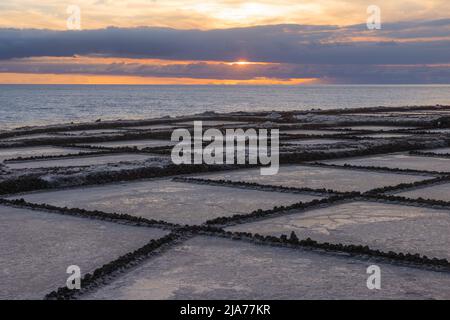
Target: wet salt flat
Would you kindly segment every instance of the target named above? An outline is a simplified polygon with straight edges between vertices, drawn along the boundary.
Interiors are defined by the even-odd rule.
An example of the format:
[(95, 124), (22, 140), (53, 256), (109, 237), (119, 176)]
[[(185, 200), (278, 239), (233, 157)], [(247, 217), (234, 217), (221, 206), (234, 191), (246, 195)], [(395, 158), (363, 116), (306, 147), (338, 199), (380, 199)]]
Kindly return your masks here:
[(312, 145), (329, 144), (333, 144), (349, 142), (348, 140), (325, 139), (296, 139), (292, 140), (282, 141), (286, 144), (299, 145)]
[(75, 157), (71, 158), (62, 159), (46, 160), (39, 160), (27, 161), (19, 162), (7, 163), (7, 167), (12, 169), (39, 168), (60, 167), (83, 166), (98, 165), (123, 162), (142, 161), (152, 158), (160, 158), (160, 156), (157, 157), (149, 155), (139, 154), (120, 154), (116, 155), (108, 155)]
[[(199, 120), (201, 121), (203, 126), (214, 126), (233, 125), (241, 125), (246, 124), (246, 122), (230, 121), (223, 121), (219, 120), (217, 121), (207, 120), (203, 121)], [(176, 123), (180, 125), (186, 125), (191, 126), (195, 125), (193, 121), (188, 121), (186, 122), (182, 122)]]
[(149, 147), (157, 147), (168, 146), (176, 144), (176, 142), (173, 142), (169, 140), (147, 139), (145, 140), (134, 140), (118, 141), (114, 141), (94, 143), (89, 143), (89, 145), (96, 147), (96, 146), (101, 147), (135, 147), (139, 149), (141, 149)]
[(403, 112), (398, 111), (394, 112), (389, 112), (392, 114), (402, 115), (403, 114), (437, 114), (435, 113), (442, 114), (446, 114), (450, 112), (450, 110), (446, 109), (437, 109), (433, 110), (418, 110)]
[(362, 130), (384, 131), (389, 131), (403, 129), (413, 129), (413, 127), (397, 126), (387, 126), (367, 125), (362, 125), (360, 126), (351, 126), (339, 127), (339, 129)]
[[(326, 193), (294, 193), (257, 190), (232, 184), (212, 185), (172, 181), (173, 176), (182, 176), (215, 180), (228, 180), (289, 187), (365, 192), (373, 189), (427, 180), (437, 176), (426, 172), (412, 174), (343, 167), (345, 163), (356, 165), (450, 172), (450, 158), (413, 156), (407, 151), (368, 156), (380, 150), (403, 150), (406, 145), (420, 148), (429, 140), (429, 149), (442, 144), (443, 135), (417, 134), (418, 128), (408, 127), (408, 123), (432, 126), (441, 115), (437, 114), (432, 117), (400, 114), (394, 118), (384, 111), (377, 120), (339, 112), (254, 112), (214, 116), (201, 122), (205, 128), (281, 127), (280, 170), (276, 175), (262, 177), (260, 168), (226, 171), (204, 171), (197, 167), (184, 166), (172, 171), (170, 157), (136, 151), (76, 157), (79, 152), (92, 152), (101, 147), (170, 147), (177, 143), (163, 137), (152, 139), (141, 130), (171, 131), (177, 128), (192, 128), (194, 116), (179, 118), (169, 109), (172, 117), (134, 122), (127, 119), (143, 117), (141, 105), (134, 117), (121, 117), (122, 121), (108, 123), (110, 117), (102, 116), (102, 123), (94, 122), (78, 127), (55, 124), (47, 130), (65, 130), (63, 134), (51, 132), (15, 138), (44, 138), (48, 135), (61, 142), (77, 141), (79, 148), (39, 147), (0, 149), (0, 161), (19, 157), (6, 152), (26, 152), (22, 157), (63, 154), (69, 157), (0, 163), (0, 180), (6, 197), (35, 203), (121, 214), (134, 216), (192, 226), (174, 230), (180, 238), (155, 254), (135, 261), (126, 270), (120, 267), (114, 275), (101, 278), (92, 291), (82, 293), (81, 298), (94, 299), (450, 299), (450, 278), (448, 272), (426, 271), (424, 267), (402, 265), (392, 260), (313, 249), (290, 248), (244, 239), (230, 240), (212, 229), (206, 237), (204, 230), (193, 227), (219, 217), (228, 217), (329, 197)], [(26, 209), (26, 204), (19, 202), (22, 209), (0, 206), (0, 299), (39, 298), (66, 284), (68, 265), (80, 265), (83, 275), (170, 232), (155, 228), (141, 227)], [(450, 260), (450, 210), (424, 205), (410, 206), (390, 203), (386, 200), (368, 201), (356, 193), (345, 200), (253, 219), (232, 220), (223, 229), (277, 236), (295, 231), (299, 239), (311, 238), (320, 242), (366, 245), (373, 249), (423, 255)], [(424, 198), (450, 201), (450, 183), (445, 183), (392, 194), (414, 198)], [(382, 269), (382, 290), (368, 290), (367, 285), (367, 267), (374, 264)], [(287, 165), (292, 159), (302, 159), (305, 153), (338, 166), (315, 165), (309, 161)], [(342, 159), (327, 153), (358, 150), (362, 157)], [(113, 135), (128, 134), (125, 141), (110, 141)], [(49, 182), (50, 189), (42, 190), (37, 177)], [(238, 150), (253, 155), (258, 149), (247, 146)], [(450, 147), (419, 151), (450, 153)], [(292, 134), (318, 135), (299, 139)], [(209, 110), (208, 101), (201, 99), (203, 105)], [(234, 111), (247, 109), (248, 105), (242, 105)], [(299, 126), (313, 129), (285, 129)], [(399, 129), (411, 129), (400, 133), (392, 132)], [(142, 179), (154, 174), (160, 178)], [(93, 122), (101, 116), (88, 118)], [(449, 128), (436, 129), (446, 133)], [(346, 139), (345, 134), (357, 137)], [(82, 147), (92, 145), (93, 150)]]
[(322, 135), (341, 134), (346, 133), (346, 131), (332, 130), (317, 130), (301, 129), (297, 129), (295, 130), (282, 130), (281, 129), (280, 134), (296, 134), (315, 135)]
[(439, 154), (450, 154), (450, 148), (447, 147), (447, 148), (428, 149), (426, 150), (419, 150), (422, 152), (429, 152)]
[[(446, 134), (450, 133), (450, 128), (446, 128), (442, 129), (425, 129), (424, 131), (432, 133), (441, 133)], [(419, 129), (419, 131), (423, 131), (421, 130)]]
[(409, 155), (402, 153), (395, 153), (384, 155), (353, 158), (334, 160), (322, 161), (325, 163), (341, 165), (347, 164), (357, 166), (372, 166), (393, 168), (406, 169), (429, 171), (450, 172), (450, 159), (446, 158), (430, 157), (425, 157)]
[(28, 135), (23, 135), (15, 137), (7, 138), (1, 140), (6, 142), (9, 141), (16, 141), (14, 142), (25, 140), (36, 139), (53, 138), (56, 136), (57, 138), (57, 135), (55, 134), (32, 134)]
[(411, 136), (412, 135), (407, 134), (393, 133), (376, 133), (374, 134), (370, 134), (358, 135), (358, 137), (363, 137), (382, 138), (399, 138)]
[(412, 190), (404, 192), (396, 193), (395, 195), (416, 199), (419, 198), (437, 200), (446, 201), (450, 201), (450, 186), (449, 182), (444, 184), (441, 184), (429, 186), (423, 188), (419, 188)]
[(153, 125), (135, 126), (129, 127), (125, 127), (122, 129), (148, 130), (170, 129), (175, 129), (178, 127), (182, 127), (175, 124), (155, 124)]
[(448, 231), (450, 227), (450, 211), (389, 204), (366, 202), (352, 202), (333, 206), (259, 221), (227, 228), (231, 231), (247, 232), (279, 236), (283, 234), (289, 235), (293, 230), (300, 239), (310, 238), (320, 242), (324, 242), (367, 245), (371, 248), (386, 251), (418, 253), (429, 256), (450, 259), (450, 235)]
[(261, 246), (233, 240), (204, 237), (196, 237), (137, 267), (133, 270), (117, 278), (110, 283), (84, 296), (85, 299), (240, 299), (423, 299), (450, 299), (450, 279), (446, 273), (433, 272), (377, 263), (382, 271), (382, 290), (369, 290), (366, 285), (367, 277), (366, 269), (371, 263), (299, 250)]
[(104, 134), (124, 134), (126, 131), (118, 129), (97, 129), (93, 130), (85, 130), (71, 131), (59, 132), (59, 134), (67, 135), (72, 136), (86, 136)]
[(168, 232), (156, 229), (132, 227), (112, 223), (29, 210), (0, 206), (0, 299), (41, 299), (47, 294), (59, 287), (64, 286), (69, 275), (65, 272), (69, 265), (78, 265), (81, 269), (82, 274), (90, 273), (100, 266), (113, 260), (122, 255), (141, 247), (149, 241), (164, 236)]
[(402, 183), (408, 183), (427, 179), (429, 177), (420, 176), (397, 174), (373, 172), (342, 169), (297, 165), (281, 166), (278, 174), (269, 176), (261, 176), (258, 169), (241, 170), (229, 172), (207, 174), (197, 176), (208, 179), (217, 180), (223, 179), (226, 180), (255, 182), (268, 185), (279, 185), (289, 187), (305, 187), (317, 189), (322, 188), (332, 189), (338, 191), (366, 191), (384, 186), (395, 185)]
[(7, 159), (22, 157), (22, 158), (36, 156), (48, 156), (61, 155), (76, 154), (83, 150), (79, 149), (54, 147), (49, 146), (40, 146), (36, 147), (26, 147), (12, 148), (0, 149), (0, 163)]
[(235, 214), (247, 214), (258, 209), (271, 209), (275, 206), (287, 205), (302, 201), (307, 202), (321, 197), (317, 196), (250, 190), (226, 187), (201, 185), (163, 180), (153, 180), (100, 186), (40, 193), (28, 194), (20, 197), (34, 203), (46, 203), (63, 207), (72, 207), (109, 212), (123, 213), (180, 224), (200, 224), (211, 219), (223, 216), (231, 216)]

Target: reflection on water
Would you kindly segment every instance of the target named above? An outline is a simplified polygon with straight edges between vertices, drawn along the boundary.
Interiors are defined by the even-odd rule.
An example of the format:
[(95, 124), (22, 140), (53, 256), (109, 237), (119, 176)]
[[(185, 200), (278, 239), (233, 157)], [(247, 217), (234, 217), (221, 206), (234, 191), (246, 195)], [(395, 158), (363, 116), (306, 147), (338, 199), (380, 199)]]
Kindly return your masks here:
[(320, 109), (389, 106), (450, 104), (450, 86), (428, 85), (401, 86), (397, 85), (331, 86), (119, 86), (45, 85), (0, 85), (0, 129), (10, 128), (19, 126), (102, 119), (132, 119), (158, 117), (167, 115), (174, 116), (211, 111), (221, 112), (275, 110), (306, 110), (314, 108)]

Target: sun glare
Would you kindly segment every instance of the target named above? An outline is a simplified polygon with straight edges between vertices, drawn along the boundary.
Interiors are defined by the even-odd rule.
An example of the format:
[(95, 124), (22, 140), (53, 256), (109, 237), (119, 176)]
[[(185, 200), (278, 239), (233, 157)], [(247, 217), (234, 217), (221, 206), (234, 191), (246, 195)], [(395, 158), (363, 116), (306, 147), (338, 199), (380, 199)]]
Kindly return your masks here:
[(251, 62), (243, 60), (238, 60), (240, 61), (236, 61), (228, 63), (228, 65), (235, 66), (235, 65), (238, 66), (243, 66), (259, 64), (263, 64), (264, 63), (252, 62)]

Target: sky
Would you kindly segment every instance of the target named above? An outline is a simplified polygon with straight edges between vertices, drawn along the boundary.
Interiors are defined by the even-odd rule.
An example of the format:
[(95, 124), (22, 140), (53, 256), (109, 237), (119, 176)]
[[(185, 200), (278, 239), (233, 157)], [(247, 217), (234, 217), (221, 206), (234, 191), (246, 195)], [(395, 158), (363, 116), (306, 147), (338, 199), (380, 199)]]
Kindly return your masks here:
[(237, 0), (182, 1), (176, 0), (9, 0), (0, 3), (0, 83), (73, 84), (262, 84), (306, 85), (311, 84), (450, 84), (450, 1), (446, 0), (316, 0), (241, 1)]

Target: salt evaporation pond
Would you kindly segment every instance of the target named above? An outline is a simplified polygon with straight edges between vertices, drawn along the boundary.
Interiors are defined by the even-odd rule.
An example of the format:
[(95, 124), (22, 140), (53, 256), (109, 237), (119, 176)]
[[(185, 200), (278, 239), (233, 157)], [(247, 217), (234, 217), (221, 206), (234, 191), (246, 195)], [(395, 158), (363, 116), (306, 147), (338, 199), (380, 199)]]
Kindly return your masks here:
[(0, 299), (42, 299), (45, 295), (58, 288), (64, 286), (69, 275), (65, 272), (69, 265), (78, 265), (81, 269), (82, 274), (91, 273), (96, 269), (122, 255), (140, 248), (151, 240), (162, 237), (169, 232), (152, 228), (140, 228), (95, 220), (61, 215), (37, 211), (0, 206)]
[(277, 175), (265, 176), (260, 175), (259, 169), (251, 169), (199, 175), (198, 177), (214, 180), (218, 180), (222, 179), (226, 180), (254, 182), (269, 185), (274, 185), (290, 187), (305, 187), (317, 189), (322, 188), (331, 189), (339, 191), (367, 191), (376, 188), (403, 183), (409, 183), (424, 180), (430, 177), (402, 174), (373, 172), (343, 169), (330, 168), (300, 165), (292, 165), (288, 166), (281, 166)]
[(404, 153), (394, 153), (385, 155), (362, 157), (323, 161), (324, 163), (340, 165), (366, 166), (385, 167), (390, 168), (409, 169), (423, 171), (429, 171), (450, 172), (450, 158), (426, 157), (408, 155)]
[(147, 160), (151, 158), (157, 158), (153, 156), (141, 154), (118, 154), (116, 155), (83, 156), (68, 158), (61, 159), (43, 160), (23, 161), (19, 162), (11, 162), (7, 163), (7, 166), (12, 169), (24, 169), (41, 168), (60, 167), (83, 166), (97, 165), (110, 164), (116, 164), (120, 162), (125, 162), (142, 161)]
[(162, 255), (150, 260), (83, 297), (85, 299), (187, 299), (191, 300), (238, 299), (352, 299), (450, 299), (450, 279), (447, 274), (378, 263), (382, 271), (381, 290), (369, 290), (366, 285), (368, 275), (365, 270), (372, 262), (320, 254), (301, 250), (257, 245), (240, 241), (208, 237), (196, 237), (171, 249)]
[(432, 185), (403, 192), (397, 193), (395, 195), (416, 199), (419, 198), (446, 201), (450, 201), (450, 184), (446, 183), (447, 184), (442, 184)]
[(177, 143), (169, 140), (147, 139), (145, 140), (134, 140), (118, 141), (114, 141), (94, 143), (89, 143), (87, 144), (96, 147), (131, 147), (131, 148), (135, 147), (139, 149), (141, 149), (151, 147), (155, 147), (170, 146), (175, 144)]
[(113, 184), (84, 188), (71, 189), (22, 195), (14, 198), (21, 198), (34, 203), (46, 203), (63, 207), (74, 207), (93, 210), (122, 213), (175, 223), (184, 224), (200, 224), (215, 218), (225, 216), (231, 216), (235, 214), (247, 214), (258, 209), (271, 209), (275, 206), (288, 205), (302, 201), (307, 202), (321, 197), (310, 195), (273, 192), (243, 189), (227, 187), (202, 185), (157, 179), (157, 180)]
[(238, 231), (280, 236), (282, 234), (289, 235), (293, 230), (300, 239), (310, 238), (320, 242), (342, 243), (349, 244), (367, 245), (373, 249), (388, 251), (418, 253), (431, 257), (446, 258), (450, 260), (450, 233), (450, 211), (444, 210), (435, 210), (427, 208), (369, 202), (354, 202), (330, 206), (326, 208), (312, 210), (254, 222), (227, 228), (231, 231)]
[(8, 148), (0, 149), (0, 163), (7, 159), (11, 159), (20, 157), (24, 158), (29, 157), (50, 156), (63, 155), (76, 154), (82, 151), (81, 149), (66, 148), (46, 146), (41, 146), (37, 147), (26, 147)]

